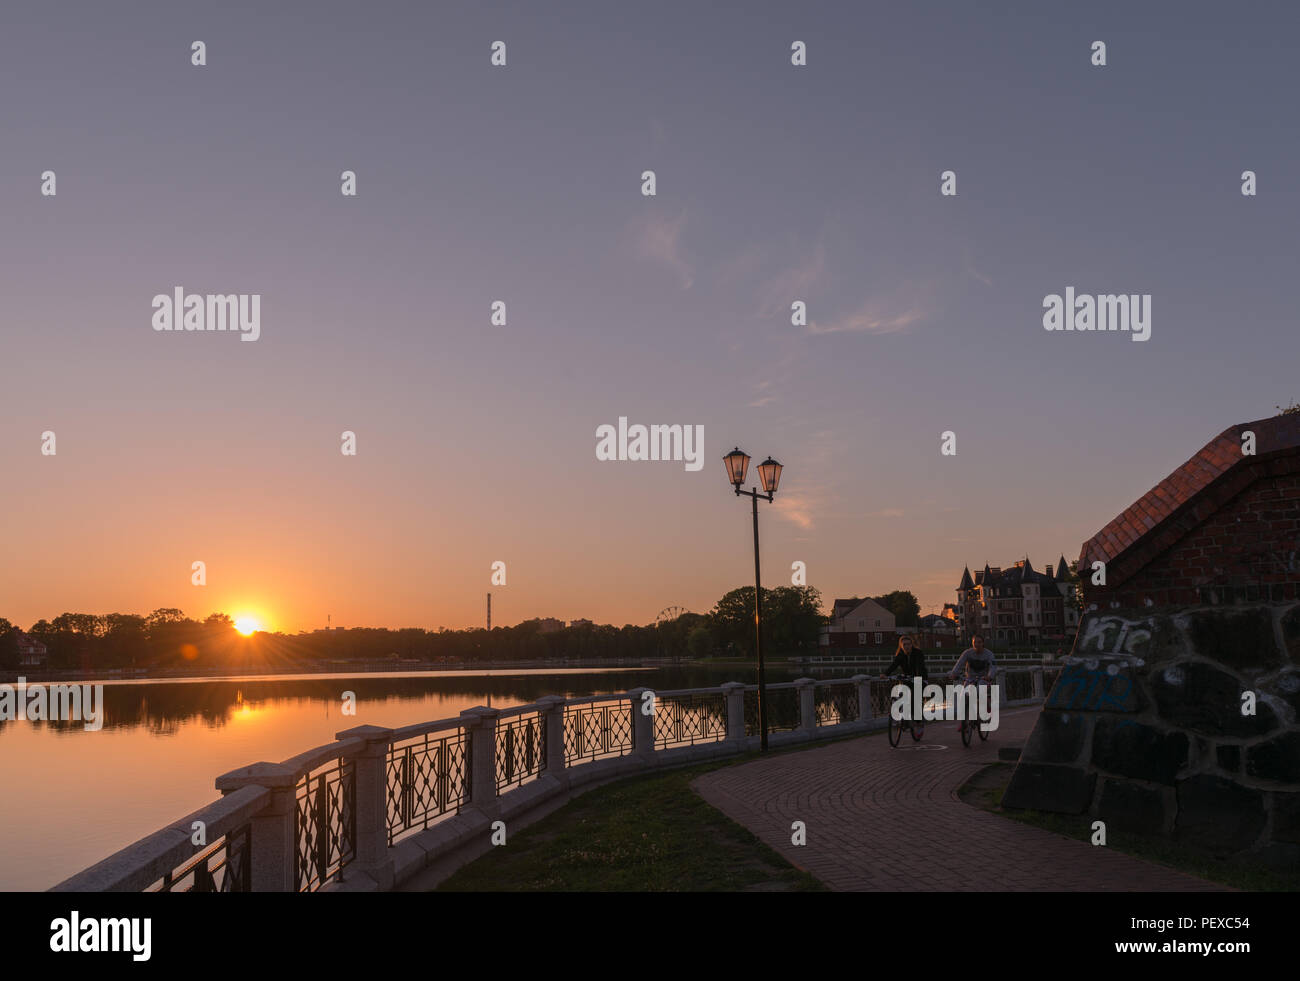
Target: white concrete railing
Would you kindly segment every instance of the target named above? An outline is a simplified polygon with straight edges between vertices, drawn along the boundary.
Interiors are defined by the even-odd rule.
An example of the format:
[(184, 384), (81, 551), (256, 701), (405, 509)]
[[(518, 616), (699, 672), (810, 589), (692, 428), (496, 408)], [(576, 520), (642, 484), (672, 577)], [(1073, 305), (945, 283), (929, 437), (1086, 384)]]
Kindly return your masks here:
[[(624, 776), (742, 754), (758, 748), (757, 687), (732, 682), (713, 688), (667, 691), (636, 688), (625, 693), (569, 699), (554, 695), (511, 709), (472, 708), (457, 717), (392, 729), (364, 725), (338, 733), (337, 740), (278, 763), (255, 763), (216, 778), (222, 797), (53, 887), (52, 891), (362, 891), (429, 888), (491, 848), (493, 833), (518, 831), (586, 790)], [(887, 725), (890, 682), (859, 674), (848, 680), (817, 681), (807, 678), (767, 686), (769, 745), (775, 747), (867, 732)], [(1000, 670), (1001, 705), (1035, 704), (1044, 698), (1044, 668)]]

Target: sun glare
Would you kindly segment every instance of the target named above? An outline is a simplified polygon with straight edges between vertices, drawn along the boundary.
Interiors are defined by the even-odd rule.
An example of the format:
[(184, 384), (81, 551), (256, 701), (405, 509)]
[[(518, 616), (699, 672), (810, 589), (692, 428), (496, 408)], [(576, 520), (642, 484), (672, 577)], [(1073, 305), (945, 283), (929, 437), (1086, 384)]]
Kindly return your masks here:
[(235, 627), (238, 632), (246, 636), (248, 636), (262, 628), (258, 620), (250, 616), (241, 616), (235, 620)]

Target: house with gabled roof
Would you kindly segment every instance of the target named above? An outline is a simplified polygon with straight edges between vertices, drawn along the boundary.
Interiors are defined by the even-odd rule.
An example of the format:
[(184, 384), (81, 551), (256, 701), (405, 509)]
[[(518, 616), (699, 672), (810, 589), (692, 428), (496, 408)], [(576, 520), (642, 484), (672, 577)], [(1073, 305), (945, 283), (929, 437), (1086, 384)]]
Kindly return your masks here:
[(40, 667), (45, 664), (47, 657), (47, 648), (45, 644), (16, 628), (13, 631), (17, 644), (19, 667)]
[(830, 623), (822, 628), (820, 645), (841, 648), (886, 648), (892, 651), (897, 639), (896, 622), (894, 614), (874, 600), (854, 597), (849, 599), (837, 599), (833, 602)]

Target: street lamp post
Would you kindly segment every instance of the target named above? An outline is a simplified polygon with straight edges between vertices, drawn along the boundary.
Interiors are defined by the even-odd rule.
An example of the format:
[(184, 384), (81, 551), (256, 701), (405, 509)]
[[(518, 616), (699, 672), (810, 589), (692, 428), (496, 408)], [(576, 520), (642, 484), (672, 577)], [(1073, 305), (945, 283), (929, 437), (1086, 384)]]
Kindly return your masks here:
[(752, 488), (748, 491), (742, 490), (750, 458), (737, 447), (723, 458), (729, 481), (733, 485), (736, 496), (750, 496), (752, 500), (755, 572), (755, 625), (756, 655), (758, 670), (758, 699), (760, 739), (761, 752), (768, 749), (768, 733), (766, 709), (765, 672), (762, 645), (761, 577), (760, 568), (757, 502), (761, 496), (772, 502), (780, 480), (782, 465), (769, 457), (758, 466), (763, 491)]

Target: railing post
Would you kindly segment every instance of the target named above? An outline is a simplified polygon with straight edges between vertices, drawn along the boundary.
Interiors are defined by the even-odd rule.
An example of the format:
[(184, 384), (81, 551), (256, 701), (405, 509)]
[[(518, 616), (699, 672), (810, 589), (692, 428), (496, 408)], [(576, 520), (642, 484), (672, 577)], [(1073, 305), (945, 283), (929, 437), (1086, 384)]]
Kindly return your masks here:
[(489, 816), (493, 815), (497, 808), (496, 767), (496, 725), (500, 710), (479, 705), (459, 713), (471, 741), (471, 791), (470, 804)]
[(1031, 669), (1032, 683), (1032, 693), (1034, 698), (1041, 700), (1044, 696), (1044, 669), (1040, 666)]
[[(643, 710), (643, 694), (651, 689), (640, 687), (628, 690), (627, 696), (630, 701), (633, 725), (633, 755), (647, 761), (652, 759), (655, 751), (654, 742), (654, 714), (645, 714)], [(659, 700), (656, 693), (653, 704), (656, 714), (660, 709)]]
[(345, 758), (353, 762), (355, 770), (355, 814), (356, 834), (354, 870), (368, 874), (384, 892), (393, 886), (394, 864), (388, 850), (387, 797), (387, 753), (393, 730), (365, 724), (335, 734), (337, 740), (360, 739), (365, 742), (362, 747)]
[(743, 744), (745, 736), (744, 696), (745, 684), (737, 682), (728, 682), (721, 685), (725, 700), (727, 724), (727, 742)]
[(552, 695), (539, 698), (536, 703), (545, 715), (546, 744), (544, 749), (546, 763), (545, 768), (546, 772), (558, 778), (565, 775), (565, 737), (564, 728), (566, 699), (562, 696)]
[(1008, 694), (1008, 689), (1006, 681), (1007, 677), (1007, 669), (1003, 669), (995, 674), (994, 682), (997, 686), (999, 703), (1000, 708), (1006, 707), (1009, 701)]
[(249, 889), (255, 892), (294, 892), (298, 889), (295, 877), (296, 823), (296, 788), (299, 774), (279, 764), (260, 762), (226, 773), (216, 779), (216, 787), (223, 795), (250, 785), (260, 786), (272, 792), (271, 799), (261, 811), (251, 818), (249, 839), (250, 865)]
[(817, 725), (815, 706), (815, 680), (810, 678), (799, 678), (794, 683), (799, 696), (800, 714), (800, 730), (815, 732)]
[(868, 721), (875, 717), (871, 698), (871, 677), (863, 674), (853, 675), (850, 680), (857, 685), (859, 712), (857, 721)]

